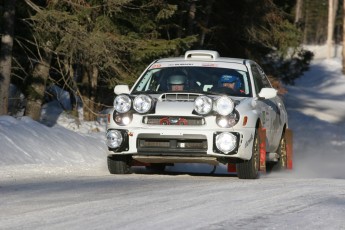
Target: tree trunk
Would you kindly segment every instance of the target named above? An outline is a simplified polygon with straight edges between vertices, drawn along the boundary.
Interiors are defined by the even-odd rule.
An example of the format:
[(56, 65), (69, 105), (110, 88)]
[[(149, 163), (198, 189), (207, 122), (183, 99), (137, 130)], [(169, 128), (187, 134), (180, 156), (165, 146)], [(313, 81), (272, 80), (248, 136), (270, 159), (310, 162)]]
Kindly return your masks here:
[(207, 3), (206, 9), (205, 11), (206, 15), (203, 21), (203, 25), (201, 25), (201, 32), (199, 44), (200, 47), (203, 47), (204, 45), (205, 40), (207, 32), (208, 32), (208, 27), (210, 16), (212, 12), (212, 8), (213, 6), (214, 0), (208, 0)]
[(297, 0), (296, 7), (295, 23), (295, 24), (299, 22), (301, 20), (302, 16), (302, 7), (303, 1), (301, 0)]
[(344, 75), (345, 73), (345, 3), (344, 1), (343, 8), (343, 37), (342, 35), (343, 41), (342, 56), (342, 71)]
[(51, 61), (52, 55), (49, 49), (45, 48), (41, 54), (41, 58), (40, 62), (36, 64), (33, 71), (32, 78), (32, 82), (28, 95), (27, 106), (26, 108), (25, 115), (29, 116), (33, 119), (38, 121), (40, 119), (41, 109), (43, 101), (45, 89), (46, 89), (46, 80), (48, 79)]
[(7, 115), (8, 111), (9, 90), (12, 61), (13, 34), (14, 29), (15, 13), (15, 0), (5, 0), (4, 3), (3, 27), (3, 34), (1, 39), (0, 62), (0, 115)]
[(328, 28), (327, 39), (327, 43), (326, 41), (328, 51), (327, 54), (327, 58), (331, 58), (333, 56), (332, 52), (332, 48), (333, 44), (332, 45), (333, 40), (334, 22), (334, 0), (329, 0), (328, 3), (328, 25), (327, 30)]
[(309, 15), (308, 11), (309, 13), (308, 7), (309, 5), (307, 0), (305, 3), (305, 9), (306, 7), (304, 18), (304, 22), (305, 20), (304, 25), (305, 23), (303, 30), (303, 44), (308, 44), (308, 27), (309, 19)]
[(82, 83), (82, 88), (81, 92), (83, 101), (83, 109), (84, 119), (88, 121), (92, 121), (96, 119), (95, 113), (98, 108), (95, 105), (96, 98), (97, 94), (97, 83), (98, 79), (99, 71), (97, 67), (92, 65), (89, 65), (85, 67), (88, 70), (84, 72)]
[(195, 13), (196, 15), (196, 5), (194, 2), (190, 4), (188, 14), (188, 35), (193, 35), (194, 33)]

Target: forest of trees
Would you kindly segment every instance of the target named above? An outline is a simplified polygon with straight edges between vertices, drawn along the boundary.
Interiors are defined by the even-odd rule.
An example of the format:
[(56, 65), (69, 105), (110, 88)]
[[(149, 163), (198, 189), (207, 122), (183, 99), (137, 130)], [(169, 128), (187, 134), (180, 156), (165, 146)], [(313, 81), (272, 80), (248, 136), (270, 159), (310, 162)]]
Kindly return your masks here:
[(9, 97), (9, 84), (15, 85), (25, 97), (25, 106), (21, 102), (17, 107), (25, 107), (25, 114), (38, 121), (42, 105), (53, 96), (49, 89), (55, 84), (70, 93), (73, 106), (72, 111), (77, 111), (78, 107), (82, 107), (84, 116), (80, 119), (94, 120), (99, 112), (112, 104), (114, 85), (121, 83), (132, 84), (145, 67), (155, 59), (170, 56), (180, 56), (188, 49), (207, 49), (216, 50), (223, 56), (249, 58), (261, 64), (272, 80), (279, 88), (279, 81), (291, 85), (307, 68), (314, 54), (303, 49), (301, 44), (324, 44), (327, 38), (328, 1), (336, 1), (337, 9), (334, 15), (334, 42), (342, 41), (342, 0), (239, 0), (235, 1), (219, 0), (68, 0), (0, 0), (0, 33), (2, 37), (0, 55), (0, 115), (13, 114), (8, 108), (8, 104), (15, 101), (16, 97)]

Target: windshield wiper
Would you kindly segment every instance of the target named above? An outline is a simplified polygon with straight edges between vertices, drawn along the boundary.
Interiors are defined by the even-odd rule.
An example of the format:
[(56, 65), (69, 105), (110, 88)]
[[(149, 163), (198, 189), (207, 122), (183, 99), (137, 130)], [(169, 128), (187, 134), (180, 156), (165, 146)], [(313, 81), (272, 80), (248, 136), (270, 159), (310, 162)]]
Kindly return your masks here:
[(206, 94), (219, 95), (223, 95), (225, 94), (228, 95), (224, 92), (212, 91), (203, 92)]

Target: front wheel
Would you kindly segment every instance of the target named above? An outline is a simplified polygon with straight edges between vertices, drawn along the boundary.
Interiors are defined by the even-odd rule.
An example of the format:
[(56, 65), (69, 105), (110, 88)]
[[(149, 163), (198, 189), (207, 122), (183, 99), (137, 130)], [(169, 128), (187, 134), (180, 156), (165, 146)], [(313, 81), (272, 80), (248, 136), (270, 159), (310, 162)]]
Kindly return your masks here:
[(131, 156), (125, 155), (117, 155), (113, 156), (109, 156), (107, 157), (107, 161), (108, 169), (111, 174), (127, 174), (131, 173)]
[(238, 178), (243, 179), (254, 179), (258, 178), (259, 173), (260, 161), (260, 141), (258, 133), (258, 130), (256, 130), (254, 139), (253, 144), (252, 152), (252, 156), (250, 160), (245, 160), (236, 164), (236, 169)]

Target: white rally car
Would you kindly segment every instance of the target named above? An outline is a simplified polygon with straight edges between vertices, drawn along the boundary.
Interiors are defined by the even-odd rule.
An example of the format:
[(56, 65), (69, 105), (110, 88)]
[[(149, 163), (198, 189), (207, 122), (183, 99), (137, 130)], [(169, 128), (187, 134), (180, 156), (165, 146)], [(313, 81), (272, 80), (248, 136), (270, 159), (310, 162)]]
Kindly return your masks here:
[(131, 89), (126, 85), (117, 85), (114, 90), (115, 94), (114, 107), (108, 115), (107, 132), (106, 136), (108, 148), (108, 169), (111, 174), (121, 174), (130, 173), (132, 166), (143, 165), (150, 169), (164, 170), (165, 166), (177, 163), (207, 163), (212, 165), (227, 164), (230, 172), (234, 167), (239, 178), (248, 179), (254, 179), (258, 177), (260, 171), (265, 171), (266, 167), (292, 168), (292, 143), (291, 132), (288, 128), (288, 118), (283, 102), (268, 80), (260, 66), (251, 60), (220, 57), (217, 51), (199, 50), (186, 51), (184, 57), (160, 59), (152, 62), (142, 74)]

